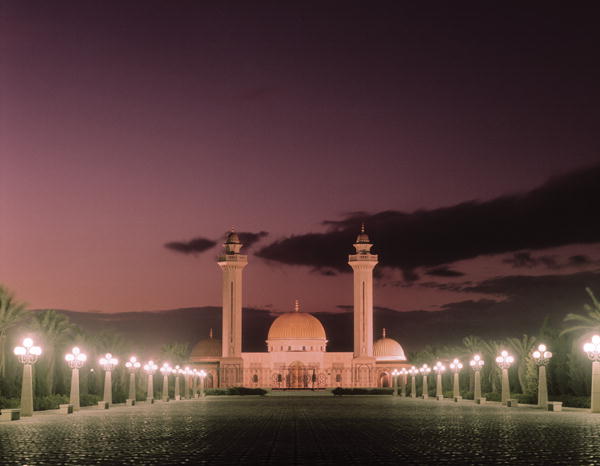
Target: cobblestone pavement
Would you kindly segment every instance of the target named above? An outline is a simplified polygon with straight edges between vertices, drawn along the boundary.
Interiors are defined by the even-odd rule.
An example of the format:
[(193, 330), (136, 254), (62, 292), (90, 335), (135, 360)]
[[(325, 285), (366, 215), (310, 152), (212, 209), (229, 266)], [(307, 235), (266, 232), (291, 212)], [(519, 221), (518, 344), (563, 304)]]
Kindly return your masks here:
[(600, 464), (600, 416), (580, 411), (555, 413), (528, 408), (507, 408), (499, 406), (477, 406), (467, 402), (459, 403), (403, 399), (386, 396), (341, 397), (209, 397), (205, 399), (128, 407), (115, 407), (108, 411), (87, 409), (73, 415), (37, 415), (32, 418), (0, 424), (0, 464), (52, 464), (212, 464), (272, 464), (280, 465), (369, 464)]

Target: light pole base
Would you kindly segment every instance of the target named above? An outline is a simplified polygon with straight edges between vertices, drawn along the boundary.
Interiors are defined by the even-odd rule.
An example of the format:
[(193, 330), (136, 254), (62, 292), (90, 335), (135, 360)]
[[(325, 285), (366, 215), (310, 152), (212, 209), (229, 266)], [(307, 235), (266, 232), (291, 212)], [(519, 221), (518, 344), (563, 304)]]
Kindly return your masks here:
[(136, 400), (134, 399), (126, 399), (126, 406), (135, 406), (136, 402)]
[(462, 396), (456, 396), (452, 399), (454, 399), (454, 402), (458, 402), (462, 401)]
[(421, 398), (426, 400), (427, 399), (430, 397), (426, 394), (423, 394), (421, 397)]
[(154, 398), (151, 397), (146, 399), (146, 403), (150, 404), (154, 404)]
[(98, 408), (101, 409), (109, 409), (110, 404), (108, 402), (104, 401), (99, 401), (98, 404)]
[(476, 399), (475, 398), (475, 403), (481, 405), (486, 404), (486, 399), (485, 397), (481, 397)]
[(444, 396), (442, 395), (437, 395), (436, 398), (437, 401), (441, 401), (444, 400)]

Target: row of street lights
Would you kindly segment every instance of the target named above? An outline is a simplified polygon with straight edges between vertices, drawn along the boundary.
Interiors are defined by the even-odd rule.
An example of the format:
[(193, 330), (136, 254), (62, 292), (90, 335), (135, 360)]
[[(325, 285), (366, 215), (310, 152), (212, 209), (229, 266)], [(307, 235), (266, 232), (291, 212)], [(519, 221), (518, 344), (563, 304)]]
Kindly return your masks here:
[[(36, 346), (31, 338), (25, 338), (20, 346), (14, 347), (14, 353), (23, 365), (23, 372), (21, 396), (21, 416), (33, 416), (33, 392), (32, 365), (36, 363), (42, 352), (41, 346)], [(175, 400), (181, 399), (179, 376), (184, 375), (185, 398), (190, 398), (190, 380), (194, 397), (197, 395), (197, 380), (200, 379), (200, 396), (204, 396), (204, 379), (207, 374), (204, 370), (191, 369), (187, 367), (183, 368), (177, 365), (172, 368), (167, 362), (159, 369), (163, 376), (162, 401), (168, 401), (168, 375), (175, 375)], [(583, 345), (583, 350), (592, 362), (591, 412), (600, 414), (600, 335), (594, 335), (591, 340)], [(398, 376), (402, 374), (402, 396), (406, 396), (407, 375), (411, 375), (411, 397), (416, 399), (416, 377), (419, 373), (423, 376), (422, 397), (428, 399), (428, 379), (431, 369), (426, 363), (419, 370), (415, 367), (393, 371), (394, 395), (398, 395)], [(546, 408), (548, 401), (546, 367), (553, 355), (543, 343), (531, 354), (538, 368), (538, 406)], [(74, 410), (80, 409), (79, 385), (79, 370), (87, 360), (87, 356), (77, 347), (64, 357), (72, 371), (70, 401)], [(98, 361), (105, 371), (103, 403), (112, 404), (112, 371), (118, 364), (118, 359), (108, 352)], [(502, 371), (502, 402), (506, 404), (510, 397), (508, 371), (515, 358), (506, 351), (502, 351), (496, 358), (496, 363)], [(479, 355), (475, 355), (469, 364), (474, 372), (474, 400), (481, 400), (481, 385), (480, 372), (485, 363)], [(135, 386), (135, 373), (142, 365), (133, 355), (125, 364), (130, 373), (129, 394), (130, 404), (135, 404), (136, 393)], [(154, 402), (153, 376), (159, 367), (151, 360), (142, 367), (148, 376), (147, 389), (147, 402)], [(448, 365), (453, 373), (453, 395), (456, 401), (461, 399), (459, 388), (459, 373), (464, 366), (457, 358)], [(447, 368), (439, 360), (433, 368), (436, 373), (436, 398), (443, 399), (442, 375)]]
[[(23, 372), (21, 396), (21, 416), (33, 416), (33, 390), (32, 365), (36, 363), (42, 352), (41, 347), (34, 345), (32, 338), (25, 338), (20, 346), (14, 347), (14, 353), (23, 365)], [(184, 375), (185, 389), (185, 398), (190, 398), (190, 382), (194, 398), (198, 396), (198, 378), (200, 382), (200, 396), (204, 397), (204, 379), (207, 374), (204, 370), (191, 369), (188, 367), (182, 368), (178, 365), (172, 368), (166, 361), (160, 369), (163, 376), (163, 386), (162, 401), (168, 401), (168, 375), (175, 375), (175, 400), (181, 400), (179, 377)], [(75, 411), (80, 409), (79, 378), (79, 371), (87, 361), (87, 356), (77, 347), (73, 347), (70, 353), (65, 355), (65, 361), (72, 370), (70, 397), (70, 403)], [(119, 361), (111, 353), (107, 353), (98, 361), (105, 372), (103, 402), (108, 405), (112, 404), (112, 370), (117, 366)], [(124, 364), (130, 374), (128, 404), (134, 405), (136, 397), (135, 379), (136, 373), (142, 366), (134, 355)], [(147, 375), (147, 402), (154, 403), (153, 377), (158, 367), (151, 359), (142, 367)]]
[[(426, 364), (418, 369), (414, 366), (408, 369), (404, 368), (399, 371), (395, 368), (392, 374), (394, 378), (394, 395), (398, 395), (398, 376), (402, 375), (402, 396), (406, 396), (406, 390), (407, 376), (411, 375), (411, 397), (416, 399), (416, 378), (417, 374), (422, 374), (422, 398), (428, 399), (428, 376), (432, 369)], [(593, 361), (592, 400), (596, 400), (598, 407), (592, 402), (592, 412), (600, 412), (600, 335), (592, 337), (592, 342), (584, 344), (584, 350)], [(538, 387), (538, 406), (547, 408), (548, 402), (546, 367), (552, 356), (543, 343), (531, 355), (539, 368)], [(496, 363), (502, 372), (501, 402), (506, 404), (510, 398), (508, 370), (514, 361), (514, 357), (504, 350), (496, 358)], [(481, 377), (480, 372), (486, 362), (477, 353), (470, 361), (469, 365), (474, 370), (474, 401), (481, 400)], [(460, 360), (455, 359), (448, 365), (453, 374), (453, 396), (456, 402), (461, 400), (459, 381), (459, 374), (463, 366)], [(439, 401), (443, 398), (442, 374), (446, 371), (446, 366), (439, 360), (432, 368), (436, 374), (436, 397)]]

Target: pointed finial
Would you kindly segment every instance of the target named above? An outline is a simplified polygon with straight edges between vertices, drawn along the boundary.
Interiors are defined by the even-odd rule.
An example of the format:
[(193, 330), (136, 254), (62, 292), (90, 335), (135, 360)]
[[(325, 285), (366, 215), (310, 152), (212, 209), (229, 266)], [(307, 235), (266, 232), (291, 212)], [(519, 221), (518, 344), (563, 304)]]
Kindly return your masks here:
[(386, 338), (386, 330), (384, 327), (382, 332), (383, 338)]
[(213, 337), (213, 330), (214, 329), (210, 328), (209, 333), (209, 338), (212, 339)]
[(299, 301), (300, 300), (296, 299), (294, 305), (294, 312), (299, 312), (300, 310), (300, 306)]
[(363, 221), (361, 224), (361, 233), (365, 233), (365, 225)]

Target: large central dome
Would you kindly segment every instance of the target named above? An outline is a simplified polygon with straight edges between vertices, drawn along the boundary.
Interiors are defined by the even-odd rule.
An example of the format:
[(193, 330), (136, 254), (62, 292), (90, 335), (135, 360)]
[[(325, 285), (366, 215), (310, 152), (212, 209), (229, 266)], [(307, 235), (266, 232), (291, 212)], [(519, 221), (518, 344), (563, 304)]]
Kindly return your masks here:
[(310, 314), (297, 311), (286, 313), (281, 315), (275, 319), (270, 328), (268, 334), (268, 340), (279, 339), (318, 339), (325, 340), (326, 336), (324, 328), (319, 320)]

